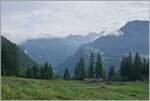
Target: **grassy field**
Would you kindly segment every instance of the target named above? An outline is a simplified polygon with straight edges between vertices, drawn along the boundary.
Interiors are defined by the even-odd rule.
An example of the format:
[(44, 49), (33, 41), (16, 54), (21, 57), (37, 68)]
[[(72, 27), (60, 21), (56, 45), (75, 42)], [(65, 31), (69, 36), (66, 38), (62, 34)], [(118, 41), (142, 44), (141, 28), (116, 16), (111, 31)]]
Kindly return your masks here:
[(110, 99), (116, 100), (119, 99), (136, 100), (140, 99), (144, 100), (148, 100), (149, 92), (148, 82), (144, 81), (145, 82), (125, 82), (123, 83), (115, 82), (111, 84), (88, 84), (84, 83), (81, 81), (74, 81), (54, 80), (43, 80), (27, 79), (23, 78), (7, 77), (2, 77), (1, 80), (2, 99), (47, 99), (67, 99), (85, 99), (83, 100), (90, 99), (105, 99), (103, 100)]

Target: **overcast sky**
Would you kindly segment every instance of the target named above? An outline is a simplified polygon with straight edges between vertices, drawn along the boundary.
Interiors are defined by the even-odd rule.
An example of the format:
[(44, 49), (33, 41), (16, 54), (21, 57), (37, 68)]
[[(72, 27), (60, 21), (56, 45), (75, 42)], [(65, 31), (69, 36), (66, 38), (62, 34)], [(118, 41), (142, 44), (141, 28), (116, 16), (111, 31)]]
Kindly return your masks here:
[(148, 1), (7, 1), (3, 1), (1, 5), (1, 29), (5, 36), (12, 41), (16, 43), (19, 43), (29, 38), (35, 38), (42, 37), (46, 35), (63, 37), (68, 35), (70, 34), (77, 35), (75, 34), (85, 35), (89, 33), (90, 32), (96, 32), (98, 33), (102, 31), (107, 31), (109, 32), (115, 30), (119, 28), (129, 21), (136, 20), (148, 20), (149, 16), (148, 11), (149, 13), (149, 5)]

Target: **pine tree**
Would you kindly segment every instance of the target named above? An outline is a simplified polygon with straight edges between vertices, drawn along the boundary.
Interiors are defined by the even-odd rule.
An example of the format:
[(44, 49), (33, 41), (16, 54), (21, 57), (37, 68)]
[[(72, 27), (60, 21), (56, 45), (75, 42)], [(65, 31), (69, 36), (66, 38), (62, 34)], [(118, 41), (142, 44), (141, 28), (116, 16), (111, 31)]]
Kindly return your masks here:
[(127, 65), (126, 63), (127, 72), (126, 70), (128, 78), (130, 81), (133, 80), (134, 74), (133, 73), (134, 69), (133, 65), (133, 61), (131, 53), (129, 51), (129, 54), (127, 58)]
[(70, 74), (67, 68), (65, 68), (64, 74), (63, 78), (65, 79), (63, 80), (70, 80), (71, 79)]
[(33, 65), (35, 66), (32, 66), (32, 77), (34, 78), (38, 78), (39, 76), (39, 67), (38, 69), (37, 65)]
[(53, 70), (51, 65), (48, 65), (48, 63), (46, 61), (43, 68), (42, 66), (40, 73), (41, 71), (40, 76), (41, 74), (41, 78), (46, 79), (52, 79), (53, 77)]
[(33, 76), (33, 72), (31, 67), (28, 67), (25, 73), (25, 77), (30, 78), (34, 77)]
[(43, 75), (44, 79), (48, 79), (48, 71), (47, 71), (49, 67), (48, 68), (48, 63), (46, 61), (43, 68), (44, 74)]
[(44, 79), (45, 77), (43, 76), (45, 76), (44, 72), (45, 73), (44, 67), (42, 66), (41, 65), (40, 72), (40, 77), (38, 78)]
[(126, 57), (122, 57), (120, 68), (120, 72), (121, 80), (124, 81), (125, 81), (127, 77), (126, 74)]
[(103, 72), (103, 66), (101, 56), (102, 55), (98, 54), (96, 63), (95, 66), (96, 64), (95, 70), (96, 74), (96, 78), (103, 78), (103, 74), (104, 70)]
[(84, 58), (82, 57), (81, 57), (79, 62), (76, 66), (75, 71), (75, 78), (79, 80), (82, 80), (86, 77), (85, 68)]
[(90, 64), (89, 68), (88, 73), (89, 78), (94, 78), (95, 77), (95, 73), (94, 70), (95, 72), (94, 63), (94, 55), (95, 54), (91, 53), (90, 58)]
[(144, 58), (142, 64), (142, 71), (143, 79), (149, 79), (149, 63), (148, 59)]
[(116, 78), (116, 72), (115, 74), (114, 66), (112, 64), (109, 69), (108, 78), (109, 81), (115, 81), (116, 80), (115, 76)]
[(48, 72), (48, 79), (52, 79), (53, 77), (53, 69), (51, 65), (49, 65), (47, 70)]
[(138, 53), (137, 52), (134, 58), (134, 68), (133, 75), (134, 73), (133, 80), (142, 80), (142, 62), (140, 57)]
[(13, 76), (11, 75), (18, 76), (20, 70), (19, 65), (19, 61), (18, 50), (18, 46), (17, 48), (16, 44), (14, 44), (9, 41), (3, 37), (1, 35), (1, 64), (2, 68), (1, 69), (2, 75)]
[(79, 77), (79, 66), (80, 65), (76, 64), (74, 74), (75, 75), (74, 79), (78, 79)]

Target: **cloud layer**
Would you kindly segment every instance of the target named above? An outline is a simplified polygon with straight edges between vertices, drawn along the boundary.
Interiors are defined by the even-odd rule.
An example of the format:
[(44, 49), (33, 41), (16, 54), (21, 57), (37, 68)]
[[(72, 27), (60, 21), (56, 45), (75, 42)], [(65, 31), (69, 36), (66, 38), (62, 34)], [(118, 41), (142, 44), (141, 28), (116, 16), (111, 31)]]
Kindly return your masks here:
[(105, 31), (112, 31), (119, 28), (129, 21), (138, 19), (139, 20), (148, 20), (149, 16), (148, 11), (149, 13), (149, 5), (148, 1), (3, 1), (1, 5), (1, 28), (3, 33), (12, 41), (16, 43), (19, 43), (29, 38), (36, 38), (43, 37), (46, 35), (63, 37), (70, 34), (74, 34), (72, 35), (79, 34), (84, 35), (89, 33), (90, 32), (100, 32), (104, 30)]

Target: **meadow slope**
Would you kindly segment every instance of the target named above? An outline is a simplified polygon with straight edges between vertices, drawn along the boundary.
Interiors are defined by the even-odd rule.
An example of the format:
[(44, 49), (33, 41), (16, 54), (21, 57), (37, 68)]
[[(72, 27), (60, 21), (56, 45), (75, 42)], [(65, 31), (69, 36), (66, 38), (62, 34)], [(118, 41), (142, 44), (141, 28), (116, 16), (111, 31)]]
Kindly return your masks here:
[(75, 81), (55, 80), (42, 80), (30, 79), (11, 77), (1, 77), (1, 85), (2, 99), (13, 99), (11, 100), (18, 99), (31, 99), (29, 100), (38, 99), (46, 99), (44, 100), (50, 99), (48, 100), (55, 99), (60, 99), (64, 100), (71, 99), (78, 99), (82, 100), (93, 99), (101, 99), (105, 100), (107, 99), (111, 100), (111, 99), (115, 100), (119, 99), (130, 100), (148, 100), (149, 96), (149, 86), (147, 81), (139, 82), (123, 82), (125, 83), (119, 82), (114, 82), (110, 84), (88, 84), (84, 83), (81, 81)]

